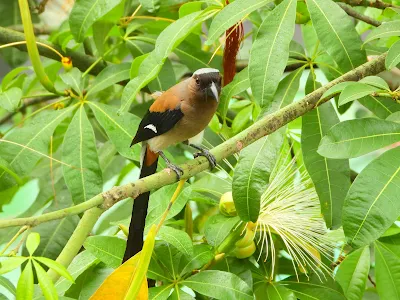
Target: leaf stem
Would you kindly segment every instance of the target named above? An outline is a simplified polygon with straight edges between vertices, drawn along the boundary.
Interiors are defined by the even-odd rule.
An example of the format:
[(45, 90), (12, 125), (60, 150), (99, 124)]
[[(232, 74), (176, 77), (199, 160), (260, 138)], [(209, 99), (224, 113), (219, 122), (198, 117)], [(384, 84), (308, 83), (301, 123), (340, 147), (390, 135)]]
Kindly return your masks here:
[[(47, 48), (55, 53), (62, 59), (64, 56), (58, 51), (49, 45), (47, 45), (47, 44), (35, 41), (35, 43), (43, 47)], [(20, 42), (7, 43), (9, 44), (2, 45), (1, 44), (0, 49), (4, 48), (9, 47), (20, 45), (27, 44), (27, 41), (18, 41)]]
[(55, 89), (53, 84), (45, 72), (44, 68), (41, 62), (37, 46), (36, 47), (36, 42), (32, 23), (31, 18), (29, 7), (27, 0), (18, 0), (19, 5), (20, 9), (21, 17), (24, 29), (26, 44), (28, 51), (29, 56), (31, 60), (33, 67), (38, 78), (42, 85), (49, 91), (55, 94), (59, 94)]
[(5, 252), (20, 235), (30, 227), (28, 226), (24, 226), (20, 228), (20, 229), (6, 245), (0, 253), (0, 256), (2, 256)]

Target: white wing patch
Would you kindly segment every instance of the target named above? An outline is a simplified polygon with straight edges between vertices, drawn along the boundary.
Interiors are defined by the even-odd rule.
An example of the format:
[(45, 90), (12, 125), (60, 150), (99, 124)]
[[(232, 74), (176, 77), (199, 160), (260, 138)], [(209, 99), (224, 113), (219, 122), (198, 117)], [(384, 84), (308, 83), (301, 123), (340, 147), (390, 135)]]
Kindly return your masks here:
[(151, 124), (148, 125), (143, 128), (146, 129), (152, 130), (154, 133), (157, 133), (157, 129), (155, 125)]

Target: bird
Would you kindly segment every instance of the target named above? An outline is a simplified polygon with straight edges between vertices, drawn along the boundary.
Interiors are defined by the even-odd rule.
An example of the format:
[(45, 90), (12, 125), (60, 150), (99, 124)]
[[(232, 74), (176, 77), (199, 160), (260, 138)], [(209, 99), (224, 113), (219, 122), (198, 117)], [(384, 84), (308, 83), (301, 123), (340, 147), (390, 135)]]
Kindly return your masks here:
[[(162, 151), (168, 147), (183, 142), (199, 151), (194, 157), (203, 156), (207, 158), (212, 169), (216, 166), (216, 159), (209, 151), (200, 146), (204, 131), (217, 109), (221, 90), (221, 76), (218, 69), (208, 68), (202, 68), (194, 72), (192, 76), (180, 82), (164, 92), (157, 93), (155, 101), (149, 108), (140, 123), (130, 146), (142, 143), (141, 166), (139, 179), (156, 173), (159, 155), (163, 158), (168, 168), (174, 172), (179, 180), (183, 174), (183, 170), (168, 159)], [(143, 236), (150, 192), (146, 192), (138, 196), (134, 201), (126, 248), (122, 263), (126, 261), (142, 250), (143, 245)]]

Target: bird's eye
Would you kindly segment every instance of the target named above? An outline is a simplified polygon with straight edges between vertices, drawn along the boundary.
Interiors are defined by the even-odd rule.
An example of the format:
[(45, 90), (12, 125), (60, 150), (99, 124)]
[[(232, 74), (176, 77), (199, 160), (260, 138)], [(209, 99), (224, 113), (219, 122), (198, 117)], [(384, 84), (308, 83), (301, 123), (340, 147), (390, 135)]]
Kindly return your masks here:
[(196, 84), (199, 85), (200, 85), (200, 79), (198, 78), (194, 79), (196, 80)]

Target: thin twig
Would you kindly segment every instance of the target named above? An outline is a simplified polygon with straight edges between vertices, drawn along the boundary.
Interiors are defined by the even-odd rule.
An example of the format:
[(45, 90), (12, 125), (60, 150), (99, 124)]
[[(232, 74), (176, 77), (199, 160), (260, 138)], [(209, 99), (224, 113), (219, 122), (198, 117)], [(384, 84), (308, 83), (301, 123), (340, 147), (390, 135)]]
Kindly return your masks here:
[(376, 288), (376, 284), (374, 280), (372, 278), (370, 274), (368, 274), (368, 278), (370, 282), (374, 287), (375, 288)]
[(347, 4), (351, 6), (355, 6), (372, 7), (380, 9), (383, 9), (391, 7), (400, 8), (400, 6), (389, 3), (384, 2), (379, 0), (337, 0), (337, 2), (342, 2)]
[(383, 23), (370, 17), (362, 14), (355, 10), (351, 7), (346, 4), (342, 3), (337, 3), (348, 15), (354, 18), (362, 21), (376, 27), (380, 26)]
[(28, 99), (17, 111), (11, 112), (7, 114), (3, 117), (0, 120), (0, 125), (5, 123), (9, 120), (20, 111), (24, 111), (27, 107), (44, 102), (46, 102), (50, 100), (52, 100), (58, 97), (59, 96), (53, 95), (52, 96), (40, 97), (32, 99)]
[(29, 228), (29, 226), (23, 226), (13, 237), (6, 245), (0, 253), (0, 256), (2, 256), (5, 252), (14, 242), (19, 236)]

